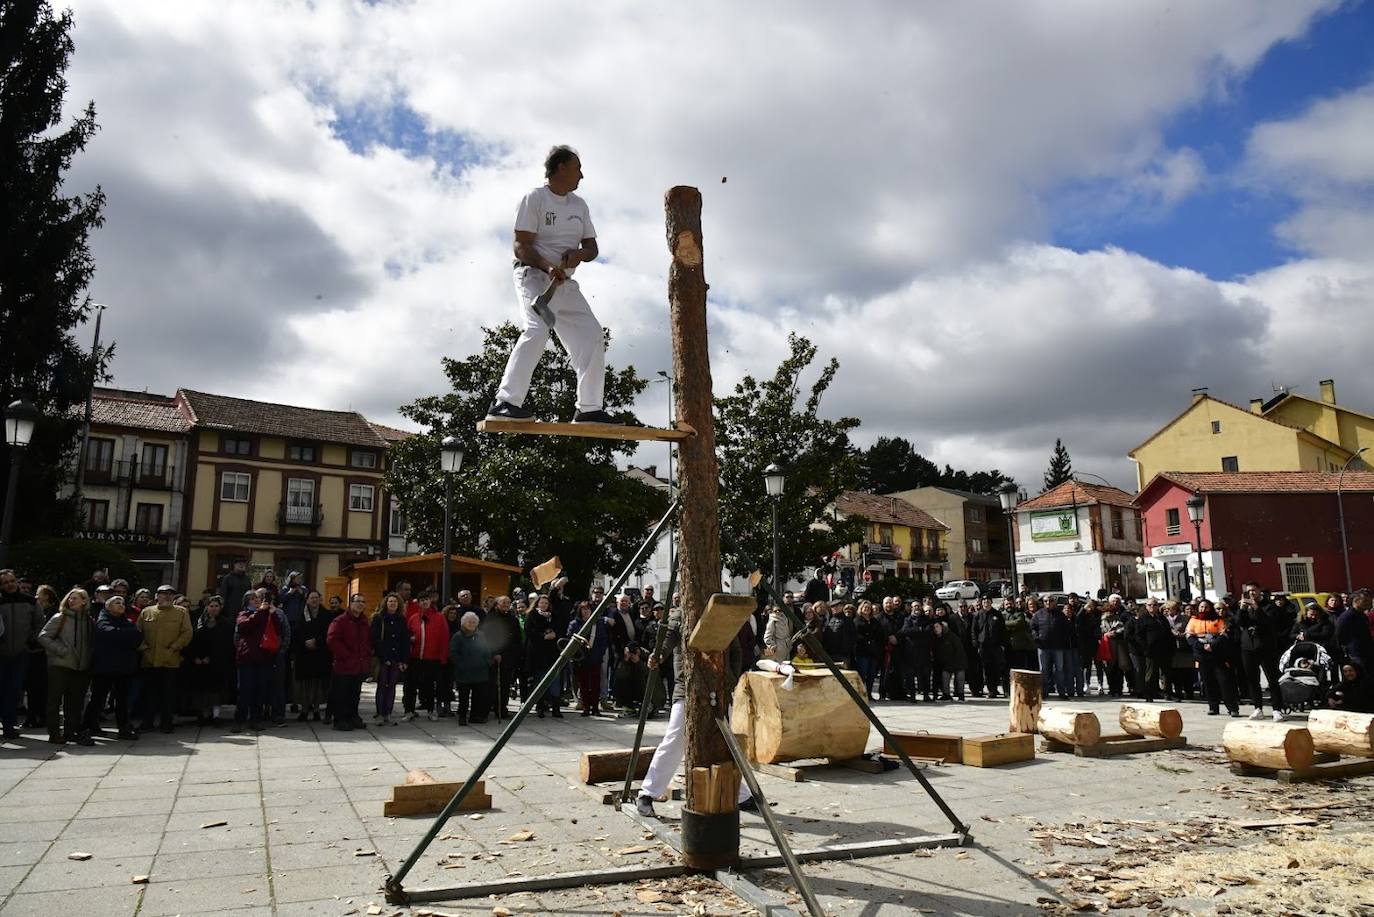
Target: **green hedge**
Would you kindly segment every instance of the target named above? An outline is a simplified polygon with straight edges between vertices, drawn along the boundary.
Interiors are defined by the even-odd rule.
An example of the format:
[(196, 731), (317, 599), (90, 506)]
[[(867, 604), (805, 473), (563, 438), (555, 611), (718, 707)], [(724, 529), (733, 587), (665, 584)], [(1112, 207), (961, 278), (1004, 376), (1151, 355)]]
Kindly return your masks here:
[(21, 575), (26, 576), (34, 585), (49, 584), (62, 596), (73, 586), (85, 587), (95, 569), (108, 568), (110, 580), (122, 578), (130, 582), (131, 591), (147, 584), (139, 583), (139, 567), (119, 546), (79, 539), (50, 538), (23, 542), (14, 546), (10, 552), (9, 564)]

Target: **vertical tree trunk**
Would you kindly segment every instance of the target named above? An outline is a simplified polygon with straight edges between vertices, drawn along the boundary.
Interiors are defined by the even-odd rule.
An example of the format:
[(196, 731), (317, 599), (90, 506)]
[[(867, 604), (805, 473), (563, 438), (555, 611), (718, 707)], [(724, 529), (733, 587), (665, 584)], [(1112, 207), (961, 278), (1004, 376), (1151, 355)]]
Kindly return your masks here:
[(1013, 732), (1034, 733), (1038, 732), (1038, 721), (1042, 697), (1041, 693), (1042, 679), (1040, 671), (1013, 669), (1010, 673), (1009, 714), (1009, 730)]
[[(678, 417), (697, 432), (680, 443), (681, 550), (678, 558), (685, 633), (691, 633), (713, 593), (719, 590), (721, 570), (717, 505), (718, 474), (713, 423), (713, 398), (707, 335), (706, 303), (707, 287), (704, 275), (701, 230), (701, 194), (696, 188), (680, 186), (668, 190), (665, 201), (667, 240), (672, 259), (669, 276), (669, 296)], [(685, 765), (688, 771), (730, 760), (729, 753), (715, 723), (715, 716), (723, 715), (729, 700), (724, 682), (723, 653), (699, 653), (683, 645), (686, 686)], [(708, 800), (698, 799), (689, 780), (685, 807), (700, 812), (714, 811)]]

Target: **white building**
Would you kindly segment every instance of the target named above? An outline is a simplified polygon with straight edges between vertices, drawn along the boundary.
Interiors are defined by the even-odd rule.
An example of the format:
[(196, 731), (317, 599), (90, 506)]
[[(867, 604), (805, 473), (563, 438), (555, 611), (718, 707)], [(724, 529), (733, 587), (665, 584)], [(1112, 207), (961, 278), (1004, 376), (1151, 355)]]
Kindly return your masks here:
[(1020, 505), (1016, 511), (1016, 568), (1020, 587), (1031, 592), (1071, 592), (1096, 596), (1100, 590), (1119, 591), (1128, 596), (1144, 596), (1146, 583), (1139, 570), (1143, 545), (1140, 513), (1131, 495), (1117, 488), (1069, 481)]

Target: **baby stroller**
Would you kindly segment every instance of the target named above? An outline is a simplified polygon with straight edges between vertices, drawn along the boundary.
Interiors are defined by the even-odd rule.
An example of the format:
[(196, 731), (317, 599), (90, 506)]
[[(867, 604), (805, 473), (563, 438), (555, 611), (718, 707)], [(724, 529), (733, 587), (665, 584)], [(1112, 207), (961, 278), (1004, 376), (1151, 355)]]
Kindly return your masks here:
[(1297, 641), (1281, 657), (1279, 687), (1281, 699), (1286, 709), (1294, 711), (1324, 707), (1330, 686), (1332, 663), (1329, 653), (1319, 644), (1309, 641)]

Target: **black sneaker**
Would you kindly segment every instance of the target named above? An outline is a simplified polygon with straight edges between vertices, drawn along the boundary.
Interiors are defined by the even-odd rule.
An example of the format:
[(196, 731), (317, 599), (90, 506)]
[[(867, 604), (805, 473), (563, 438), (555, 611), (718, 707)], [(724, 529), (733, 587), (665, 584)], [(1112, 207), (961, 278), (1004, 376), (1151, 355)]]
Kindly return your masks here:
[(653, 804), (653, 800), (651, 796), (640, 794), (636, 800), (636, 811), (642, 816), (651, 818), (656, 816)]
[(525, 420), (530, 419), (534, 416), (529, 410), (501, 401), (494, 401), (488, 409), (486, 419), (493, 420)]
[(752, 796), (738, 804), (739, 811), (758, 812), (758, 804), (756, 799)]
[(625, 425), (625, 421), (621, 418), (610, 414), (603, 410), (594, 411), (579, 411), (574, 414), (572, 423), (592, 423), (614, 425)]

